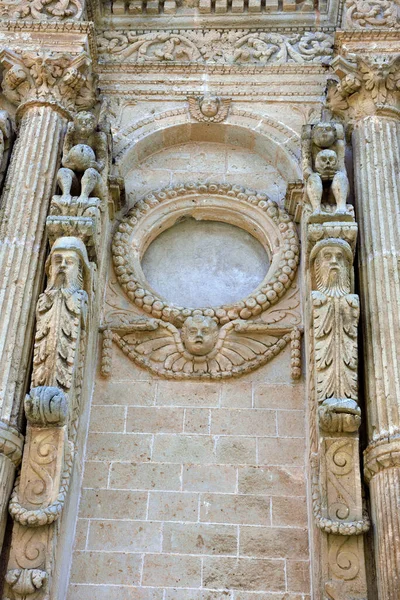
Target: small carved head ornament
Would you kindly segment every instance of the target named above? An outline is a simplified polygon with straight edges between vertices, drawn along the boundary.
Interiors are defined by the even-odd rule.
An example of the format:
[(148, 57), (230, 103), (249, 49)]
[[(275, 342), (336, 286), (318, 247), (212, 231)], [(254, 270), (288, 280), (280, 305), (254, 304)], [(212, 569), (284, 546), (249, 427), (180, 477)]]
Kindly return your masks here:
[(64, 256), (78, 256), (80, 260), (81, 266), (83, 273), (83, 278), (87, 288), (89, 287), (90, 275), (90, 267), (86, 247), (82, 240), (73, 236), (61, 237), (56, 240), (53, 245), (46, 263), (46, 272), (50, 278), (52, 276), (53, 256), (57, 255)]
[(186, 318), (181, 331), (181, 337), (184, 345), (188, 352), (196, 356), (204, 356), (213, 350), (217, 341), (219, 331), (218, 326), (214, 320), (209, 317), (201, 315)]
[(310, 265), (313, 281), (313, 288), (318, 290), (328, 295), (343, 295), (351, 293), (353, 289), (353, 273), (352, 269), (353, 257), (353, 253), (351, 247), (345, 240), (338, 238), (329, 238), (319, 241), (313, 248), (310, 255)]

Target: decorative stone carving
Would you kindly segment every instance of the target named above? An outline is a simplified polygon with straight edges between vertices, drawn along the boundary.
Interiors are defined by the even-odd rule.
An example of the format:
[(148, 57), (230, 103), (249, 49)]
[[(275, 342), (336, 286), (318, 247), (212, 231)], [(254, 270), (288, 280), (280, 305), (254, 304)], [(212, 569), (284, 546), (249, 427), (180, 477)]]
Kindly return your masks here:
[(105, 183), (102, 174), (107, 169), (108, 147), (106, 134), (97, 130), (96, 116), (89, 112), (79, 112), (75, 117), (73, 121), (69, 123), (63, 146), (62, 168), (58, 171), (57, 180), (63, 194), (58, 202), (62, 204), (72, 202), (71, 192), (77, 194), (80, 184), (80, 194), (76, 200), (77, 205), (88, 206), (89, 198), (92, 194), (104, 202), (106, 195)]
[(248, 30), (192, 30), (154, 31), (143, 33), (132, 31), (104, 31), (98, 37), (99, 52), (103, 60), (135, 62), (141, 64), (149, 62), (187, 63), (268, 65), (273, 64), (306, 64), (310, 62), (330, 62), (333, 52), (333, 37), (328, 33), (317, 31), (302, 33), (283, 34), (275, 32), (252, 31)]
[(209, 96), (195, 97), (188, 97), (190, 116), (200, 122), (221, 122), (225, 120), (228, 114), (231, 101), (230, 99), (216, 97), (208, 95)]
[(57, 240), (53, 245), (47, 264), (47, 268), (49, 280), (45, 292), (40, 296), (37, 306), (37, 322), (34, 351), (32, 381), (33, 387), (44, 386), (56, 386), (65, 391), (69, 390), (73, 384), (74, 372), (76, 368), (76, 356), (79, 352), (81, 331), (85, 329), (88, 297), (86, 291), (82, 289), (84, 279), (88, 282), (90, 270), (86, 249), (81, 240), (73, 237), (64, 237)]
[[(115, 270), (120, 284), (129, 298), (139, 307), (152, 316), (172, 323), (177, 326), (181, 326), (188, 316), (198, 314), (213, 318), (222, 325), (234, 320), (254, 318), (279, 301), (290, 287), (295, 276), (299, 259), (299, 249), (296, 229), (287, 213), (264, 195), (241, 187), (228, 184), (197, 184), (180, 185), (150, 194), (142, 201), (137, 202), (120, 224), (113, 238), (112, 253)], [(154, 236), (167, 227), (168, 222), (173, 218), (173, 213), (179, 208), (181, 214), (194, 215), (201, 214), (203, 219), (208, 213), (213, 220), (226, 220), (224, 207), (234, 211), (237, 224), (245, 229), (250, 221), (262, 223), (264, 233), (260, 240), (272, 257), (271, 266), (266, 277), (256, 290), (245, 299), (237, 303), (214, 308), (210, 307), (194, 309), (169, 305), (165, 299), (157, 297), (145, 280), (140, 265), (140, 255), (142, 244), (150, 244), (149, 233)], [(251, 230), (256, 237), (260, 231), (259, 224)], [(131, 246), (135, 239), (135, 249)], [(265, 235), (269, 240), (266, 245)]]
[(303, 127), (302, 145), (303, 173), (306, 182), (306, 191), (315, 215), (320, 212), (325, 188), (325, 196), (329, 197), (326, 188), (328, 184), (336, 203), (336, 213), (346, 213), (346, 203), (349, 191), (349, 183), (344, 160), (345, 154), (344, 130), (342, 125), (331, 122), (320, 122), (314, 125), (307, 125)]
[[(15, 523), (6, 581), (14, 598), (24, 598), (36, 592), (35, 599), (48, 597), (45, 584), (51, 575), (56, 539), (56, 532), (52, 525), (61, 515), (67, 494), (73, 462), (75, 439), (79, 414), (79, 406), (87, 311), (88, 295), (86, 290), (90, 289), (90, 267), (85, 246), (78, 237), (63, 237), (55, 241), (46, 264), (48, 279), (46, 290), (39, 298), (37, 305), (37, 319), (33, 363), (32, 388), (25, 400), (25, 414), (28, 422), (26, 440), (20, 476), (16, 480), (8, 509)], [(41, 549), (36, 562), (31, 569), (26, 569), (30, 550), (36, 546)], [(24, 541), (28, 530), (32, 530), (28, 545)]]
[(84, 7), (84, 0), (19, 0), (15, 1), (9, 0), (5, 0), (0, 3), (0, 14), (3, 18), (16, 19), (25, 19), (44, 20), (55, 19), (59, 20), (66, 19), (81, 19)]
[(358, 29), (371, 28), (400, 28), (400, 4), (395, 0), (346, 0), (346, 27)]
[(356, 56), (356, 62), (352, 62), (340, 56), (336, 57), (332, 63), (333, 68), (340, 79), (339, 83), (331, 83), (328, 89), (328, 104), (332, 112), (347, 120), (356, 119), (375, 114), (390, 114), (394, 109), (396, 116), (400, 105), (400, 55), (378, 55), (370, 56)]
[(8, 164), (12, 147), (13, 137), (12, 127), (9, 115), (6, 110), (0, 110), (0, 188), (2, 185), (5, 177)]
[(102, 362), (104, 375), (109, 375), (111, 368), (109, 339), (113, 340), (129, 358), (138, 364), (147, 368), (156, 374), (176, 379), (195, 377), (200, 378), (224, 378), (240, 375), (266, 363), (279, 353), (291, 340), (291, 331), (287, 328), (279, 328), (261, 321), (255, 322), (238, 320), (230, 322), (219, 328), (215, 320), (200, 314), (195, 314), (185, 320), (180, 331), (173, 325), (157, 319), (132, 319), (129, 324), (119, 324), (114, 320), (106, 324)]
[(9, 101), (17, 105), (34, 102), (51, 103), (67, 110), (72, 110), (76, 107), (81, 108), (90, 108), (94, 103), (94, 79), (90, 68), (91, 62), (87, 54), (83, 52), (74, 56), (68, 54), (46, 51), (36, 53), (30, 52), (18, 52), (5, 49), (0, 52), (0, 61), (5, 69), (2, 85), (3, 93)]

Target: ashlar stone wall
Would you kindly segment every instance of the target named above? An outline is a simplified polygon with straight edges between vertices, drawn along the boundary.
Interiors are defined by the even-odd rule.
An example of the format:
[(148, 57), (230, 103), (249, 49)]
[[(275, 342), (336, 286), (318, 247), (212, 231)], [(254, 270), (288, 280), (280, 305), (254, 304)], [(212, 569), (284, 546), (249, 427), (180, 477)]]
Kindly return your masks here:
[[(305, 394), (302, 382), (293, 383), (290, 378), (290, 346), (262, 368), (236, 379), (219, 381), (177, 381), (159, 378), (130, 361), (118, 348), (114, 346), (112, 374), (107, 380), (98, 375), (93, 395), (84, 476), (68, 600), (294, 600), (310, 600), (308, 525), (305, 472)], [(257, 153), (216, 143), (190, 142), (151, 155), (126, 178), (127, 193), (130, 199), (168, 184), (205, 178), (246, 185), (265, 191), (275, 200), (283, 199), (285, 183), (280, 174)], [(110, 266), (107, 302), (116, 306), (116, 279)]]

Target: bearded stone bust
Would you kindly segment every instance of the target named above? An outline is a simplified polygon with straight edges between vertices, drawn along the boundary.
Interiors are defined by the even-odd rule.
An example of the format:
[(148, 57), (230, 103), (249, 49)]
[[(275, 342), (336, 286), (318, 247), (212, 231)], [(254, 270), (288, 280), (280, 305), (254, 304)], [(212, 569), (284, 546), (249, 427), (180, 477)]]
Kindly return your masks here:
[(328, 297), (340, 297), (351, 293), (352, 284), (351, 279), (352, 252), (348, 243), (343, 240), (334, 238), (323, 240), (316, 244), (311, 254), (311, 262), (314, 261), (314, 272), (315, 286), (318, 291)]
[(217, 341), (219, 332), (218, 327), (215, 321), (209, 317), (201, 315), (196, 315), (186, 319), (182, 327), (181, 334), (181, 338), (187, 351), (196, 356), (204, 356), (210, 353), (214, 348)]

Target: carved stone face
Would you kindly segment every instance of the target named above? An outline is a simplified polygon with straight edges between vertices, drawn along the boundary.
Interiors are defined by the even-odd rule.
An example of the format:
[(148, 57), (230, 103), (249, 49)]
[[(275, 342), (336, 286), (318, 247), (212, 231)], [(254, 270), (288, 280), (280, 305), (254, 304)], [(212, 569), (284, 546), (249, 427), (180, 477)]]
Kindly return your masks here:
[(202, 113), (204, 116), (209, 118), (213, 117), (217, 114), (219, 109), (219, 105), (218, 98), (210, 96), (209, 97), (205, 97), (200, 103), (200, 109)]
[(319, 252), (315, 260), (316, 277), (318, 290), (329, 295), (342, 295), (350, 293), (350, 280), (349, 275), (350, 267), (347, 256), (342, 248), (335, 245), (323, 247)]
[(183, 325), (181, 335), (185, 348), (192, 354), (196, 356), (204, 356), (213, 350), (218, 337), (218, 325), (209, 317), (198, 315), (199, 316), (190, 317), (186, 319)]
[(318, 147), (323, 148), (328, 148), (336, 142), (337, 138), (337, 134), (334, 125), (328, 122), (329, 123), (319, 123), (314, 126), (312, 133), (312, 140)]
[(80, 112), (75, 116), (74, 122), (75, 128), (80, 135), (85, 136), (89, 136), (95, 131), (96, 125), (96, 118), (92, 113), (88, 112)]
[(328, 175), (333, 174), (337, 171), (338, 167), (338, 161), (337, 154), (334, 150), (324, 149), (318, 153), (315, 159), (315, 168), (317, 172), (323, 175), (325, 174)]
[(64, 289), (77, 289), (81, 287), (82, 283), (82, 266), (80, 257), (76, 251), (72, 249), (58, 249), (51, 256), (49, 276), (49, 288)]

